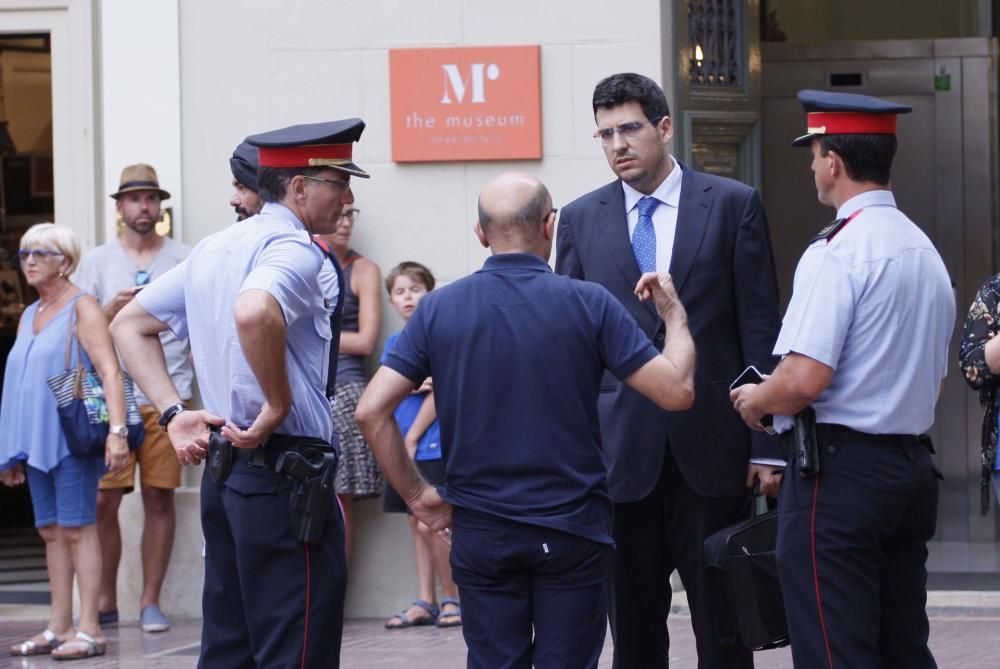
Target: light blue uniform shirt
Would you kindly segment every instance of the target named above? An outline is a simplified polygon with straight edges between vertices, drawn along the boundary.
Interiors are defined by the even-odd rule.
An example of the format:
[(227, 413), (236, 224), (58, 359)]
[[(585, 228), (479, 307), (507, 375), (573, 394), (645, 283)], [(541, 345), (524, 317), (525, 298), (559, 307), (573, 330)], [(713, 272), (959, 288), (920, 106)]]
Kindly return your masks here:
[(188, 337), (206, 409), (246, 429), (258, 415), (265, 399), (240, 346), (234, 319), (234, 305), (240, 292), (256, 289), (267, 291), (281, 306), (286, 325), (286, 363), (293, 401), (290, 412), (276, 432), (291, 435), (317, 437), (332, 442), (331, 406), (325, 395), (331, 343), (330, 317), (338, 299), (334, 269), (322, 250), (314, 242), (302, 222), (285, 206), (268, 202), (259, 215), (238, 223), (200, 242), (183, 262), (138, 294), (139, 303), (180, 337)]
[[(920, 434), (931, 428), (941, 380), (946, 376), (948, 347), (955, 320), (955, 298), (944, 262), (926, 235), (897, 208), (891, 191), (879, 190), (856, 195), (841, 206), (836, 217), (845, 218), (864, 209), (830, 240), (820, 239), (809, 245), (795, 271), (793, 294), (774, 349), (776, 356), (796, 352), (834, 368), (831, 384), (813, 404), (818, 422), (840, 424), (869, 434)], [(775, 426), (780, 432), (791, 426), (790, 418), (777, 416)]]

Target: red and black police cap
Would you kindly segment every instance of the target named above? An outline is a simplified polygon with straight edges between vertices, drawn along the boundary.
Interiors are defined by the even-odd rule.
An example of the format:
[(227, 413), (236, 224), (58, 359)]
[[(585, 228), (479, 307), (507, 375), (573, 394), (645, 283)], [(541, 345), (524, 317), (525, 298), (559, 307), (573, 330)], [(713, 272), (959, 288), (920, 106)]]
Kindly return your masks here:
[(913, 107), (865, 95), (805, 89), (798, 92), (797, 97), (807, 115), (807, 133), (797, 138), (792, 142), (792, 146), (809, 146), (812, 139), (826, 135), (843, 134), (896, 134), (897, 114), (910, 113)]
[(286, 168), (307, 167), (325, 167), (341, 171), (352, 176), (370, 178), (369, 174), (353, 163), (352, 155), (353, 143), (359, 140), (366, 125), (360, 118), (309, 124), (302, 124), (249, 136), (245, 141), (258, 148), (258, 163), (260, 167)]

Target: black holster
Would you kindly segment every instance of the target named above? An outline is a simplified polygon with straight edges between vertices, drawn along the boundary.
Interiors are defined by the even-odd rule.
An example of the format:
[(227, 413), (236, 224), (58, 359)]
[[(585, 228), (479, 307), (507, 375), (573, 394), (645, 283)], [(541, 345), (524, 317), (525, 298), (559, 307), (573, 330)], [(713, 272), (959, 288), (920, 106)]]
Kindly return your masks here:
[(781, 441), (788, 461), (794, 460), (797, 466), (798, 474), (803, 477), (812, 477), (820, 472), (819, 448), (815, 412), (811, 407), (807, 407), (795, 415), (793, 429), (781, 435)]
[(208, 460), (207, 465), (208, 471), (214, 483), (219, 486), (223, 485), (232, 470), (234, 451), (232, 444), (221, 435), (218, 427), (212, 426), (209, 437)]
[(335, 493), (334, 482), (337, 463), (337, 453), (324, 443), (323, 447), (300, 445), (298, 449), (285, 451), (278, 458), (275, 464), (275, 471), (291, 479), (294, 483), (290, 498), (290, 519), (292, 529), (298, 539), (304, 542), (319, 543), (323, 538), (327, 516)]

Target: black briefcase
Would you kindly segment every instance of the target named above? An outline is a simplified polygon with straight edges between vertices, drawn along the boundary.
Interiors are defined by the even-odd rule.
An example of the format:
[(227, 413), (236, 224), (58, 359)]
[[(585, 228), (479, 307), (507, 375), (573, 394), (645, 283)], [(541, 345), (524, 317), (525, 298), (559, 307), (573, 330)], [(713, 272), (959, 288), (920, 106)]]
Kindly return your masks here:
[(787, 625), (776, 563), (777, 510), (758, 513), (755, 494), (751, 499), (749, 518), (710, 535), (704, 544), (706, 587), (712, 600), (718, 636), (723, 643), (729, 645), (740, 644), (751, 650), (764, 650), (789, 645)]

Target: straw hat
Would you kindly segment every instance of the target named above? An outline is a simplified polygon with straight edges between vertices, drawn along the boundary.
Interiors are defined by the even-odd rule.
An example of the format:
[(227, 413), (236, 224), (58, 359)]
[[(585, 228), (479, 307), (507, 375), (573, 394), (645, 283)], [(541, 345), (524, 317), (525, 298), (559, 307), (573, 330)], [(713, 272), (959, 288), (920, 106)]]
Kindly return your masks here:
[(162, 201), (171, 198), (170, 193), (160, 188), (155, 169), (149, 165), (141, 163), (127, 166), (122, 170), (118, 192), (111, 193), (110, 197), (117, 200), (122, 194), (133, 191), (148, 190), (157, 190)]

